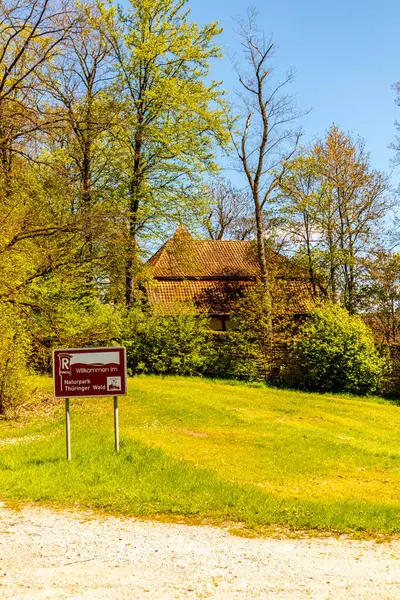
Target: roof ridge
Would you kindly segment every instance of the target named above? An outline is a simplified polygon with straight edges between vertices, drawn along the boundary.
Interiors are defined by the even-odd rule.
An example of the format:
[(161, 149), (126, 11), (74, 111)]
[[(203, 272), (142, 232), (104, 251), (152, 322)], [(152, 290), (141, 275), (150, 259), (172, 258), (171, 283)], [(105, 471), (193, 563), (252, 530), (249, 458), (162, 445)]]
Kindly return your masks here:
[(251, 242), (256, 240), (247, 240), (227, 239), (221, 239), (203, 238), (191, 238), (197, 241), (217, 242), (240, 242), (238, 243), (247, 242)]
[(189, 239), (194, 239), (193, 237), (185, 225), (181, 222), (178, 226), (174, 233), (170, 239), (171, 241), (174, 237), (179, 236), (185, 236), (191, 238)]
[(161, 258), (164, 251), (168, 251), (168, 247), (173, 244), (176, 240), (180, 239), (181, 240), (186, 238), (188, 240), (195, 241), (186, 226), (182, 223), (180, 223), (172, 236), (165, 241), (160, 247), (146, 262), (147, 265), (152, 266), (156, 266), (157, 262)]

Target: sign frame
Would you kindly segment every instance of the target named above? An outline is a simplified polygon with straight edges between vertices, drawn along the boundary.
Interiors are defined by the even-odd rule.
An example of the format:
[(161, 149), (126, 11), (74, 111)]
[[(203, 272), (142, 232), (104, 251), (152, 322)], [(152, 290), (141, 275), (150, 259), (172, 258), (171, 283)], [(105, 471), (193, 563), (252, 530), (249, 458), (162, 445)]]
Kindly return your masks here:
[[(52, 353), (53, 388), (54, 398), (86, 398), (107, 397), (124, 396), (128, 394), (127, 383), (127, 365), (126, 348), (122, 346), (116, 346), (114, 347), (97, 347), (75, 348), (66, 348), (54, 349)], [(76, 353), (81, 354), (87, 352), (88, 354), (98, 352), (122, 352), (122, 359), (123, 379), (121, 388), (125, 391), (115, 390), (99, 390), (99, 392), (95, 394), (91, 393), (92, 394), (79, 393), (71, 395), (71, 391), (59, 392), (56, 388), (56, 376), (59, 375), (55, 373), (56, 361), (56, 354), (63, 353)]]
[[(118, 453), (120, 449), (119, 436), (118, 396), (128, 395), (127, 380), (127, 365), (126, 348), (121, 346), (116, 347), (92, 347), (84, 348), (54, 349), (52, 355), (53, 392), (55, 398), (65, 398), (65, 404), (66, 447), (66, 455), (67, 461), (71, 461), (71, 442), (70, 419), (70, 398), (89, 398), (108, 397), (112, 396), (114, 399), (114, 441), (115, 451)], [(58, 375), (61, 379), (62, 384), (64, 375), (72, 377), (71, 366), (71, 353), (79, 354), (90, 353), (94, 353), (107, 353), (111, 354), (117, 351), (122, 358), (122, 362), (114, 363), (79, 363), (82, 365), (88, 365), (92, 364), (92, 368), (105, 368), (107, 365), (115, 369), (118, 363), (120, 366), (119, 374), (113, 376), (119, 378), (121, 384), (119, 389), (112, 389), (107, 390), (108, 380), (106, 383), (106, 390), (101, 389), (95, 394), (70, 394), (75, 390), (66, 390), (58, 392), (56, 385), (56, 379)], [(56, 375), (56, 353), (59, 354), (58, 366), (60, 371)], [(61, 359), (65, 360), (64, 364), (60, 364)], [(89, 380), (91, 388), (94, 384)], [(82, 373), (82, 378), (86, 375)]]

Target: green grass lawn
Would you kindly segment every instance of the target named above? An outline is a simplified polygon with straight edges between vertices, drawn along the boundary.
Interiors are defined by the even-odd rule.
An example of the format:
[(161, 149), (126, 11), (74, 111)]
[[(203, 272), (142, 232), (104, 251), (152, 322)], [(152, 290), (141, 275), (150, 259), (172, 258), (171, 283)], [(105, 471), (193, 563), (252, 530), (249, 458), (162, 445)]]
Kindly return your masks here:
[[(236, 523), (245, 529), (263, 530), (271, 527), (392, 534), (400, 531), (400, 408), (384, 400), (312, 394), (218, 383), (197, 379), (144, 377), (129, 380), (129, 396), (119, 398), (121, 451), (117, 456), (113, 449), (113, 398), (71, 400), (72, 462), (65, 461), (64, 401), (36, 404), (25, 418), (17, 422), (0, 421), (0, 499), (31, 500), (102, 509), (121, 514), (156, 516), (171, 519), (185, 517), (194, 522)], [(41, 391), (51, 394), (51, 380), (37, 377)]]

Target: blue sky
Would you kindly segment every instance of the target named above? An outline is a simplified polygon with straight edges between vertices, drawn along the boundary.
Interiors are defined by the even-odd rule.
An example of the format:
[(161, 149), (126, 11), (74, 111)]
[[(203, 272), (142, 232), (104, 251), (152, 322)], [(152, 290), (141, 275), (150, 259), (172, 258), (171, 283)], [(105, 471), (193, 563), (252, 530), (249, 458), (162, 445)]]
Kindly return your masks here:
[[(400, 109), (395, 104), (395, 94), (391, 86), (400, 79), (400, 0), (346, 0), (327, 1), (321, 0), (255, 0), (252, 4), (260, 12), (259, 25), (267, 35), (272, 34), (278, 48), (276, 56), (277, 69), (283, 72), (292, 66), (296, 71), (296, 79), (292, 87), (300, 108), (313, 110), (301, 120), (308, 139), (322, 136), (333, 122), (343, 129), (365, 138), (373, 166), (386, 171), (391, 168), (390, 161), (394, 153), (388, 147), (395, 137), (394, 121), (400, 118)], [(192, 18), (202, 23), (218, 20), (225, 30), (219, 39), (226, 52), (238, 51), (232, 16), (245, 14), (247, 5), (240, 0), (191, 0)], [(235, 75), (228, 58), (213, 67), (213, 76), (224, 80), (227, 90), (236, 87)], [(400, 166), (393, 173), (395, 182), (400, 181)]]

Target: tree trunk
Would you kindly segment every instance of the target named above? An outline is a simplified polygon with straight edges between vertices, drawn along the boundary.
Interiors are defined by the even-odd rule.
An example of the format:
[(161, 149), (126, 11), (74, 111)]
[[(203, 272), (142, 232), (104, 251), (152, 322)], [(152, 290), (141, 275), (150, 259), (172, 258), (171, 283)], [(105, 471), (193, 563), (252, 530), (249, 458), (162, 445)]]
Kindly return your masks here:
[(333, 237), (332, 228), (330, 223), (328, 223), (328, 229), (327, 233), (328, 241), (329, 263), (329, 273), (331, 293), (332, 298), (335, 303), (336, 301), (336, 270), (335, 249)]
[(93, 250), (93, 235), (91, 218), (92, 198), (91, 167), (91, 140), (86, 140), (82, 148), (83, 153), (81, 175), (81, 207), (83, 212), (85, 233), (84, 234), (87, 247), (87, 251), (86, 255), (90, 260), (92, 258)]
[(127, 307), (132, 306), (134, 299), (135, 277), (138, 271), (138, 246), (137, 242), (138, 224), (138, 212), (140, 204), (140, 196), (142, 188), (143, 179), (142, 168), (142, 141), (140, 129), (135, 136), (134, 149), (134, 156), (133, 171), (130, 186), (129, 225), (129, 232), (128, 249), (126, 261), (125, 292), (125, 302)]
[(305, 229), (306, 241), (306, 250), (307, 254), (308, 266), (309, 275), (312, 286), (314, 297), (316, 294), (316, 282), (313, 263), (312, 256), (311, 240), (310, 225), (309, 214), (306, 210), (303, 214), (303, 220)]
[(255, 200), (255, 214), (256, 220), (257, 242), (258, 259), (260, 270), (260, 277), (262, 284), (263, 292), (267, 308), (266, 312), (267, 322), (266, 343), (267, 353), (269, 356), (269, 369), (272, 365), (273, 343), (273, 328), (272, 305), (272, 301), (269, 277), (267, 270), (265, 246), (265, 239), (262, 209), (256, 197)]
[(135, 186), (134, 180), (132, 181), (131, 188), (131, 199), (129, 221), (129, 234), (127, 254), (126, 259), (125, 282), (125, 303), (127, 307), (132, 306), (134, 299), (135, 276), (138, 270), (138, 260), (137, 237), (137, 214), (139, 203), (134, 190)]
[(260, 278), (267, 293), (269, 293), (269, 283), (266, 263), (265, 242), (264, 228), (262, 214), (262, 209), (259, 203), (255, 198), (255, 213), (256, 221), (257, 243), (257, 247), (258, 259), (260, 270)]

